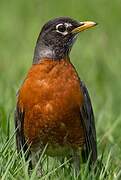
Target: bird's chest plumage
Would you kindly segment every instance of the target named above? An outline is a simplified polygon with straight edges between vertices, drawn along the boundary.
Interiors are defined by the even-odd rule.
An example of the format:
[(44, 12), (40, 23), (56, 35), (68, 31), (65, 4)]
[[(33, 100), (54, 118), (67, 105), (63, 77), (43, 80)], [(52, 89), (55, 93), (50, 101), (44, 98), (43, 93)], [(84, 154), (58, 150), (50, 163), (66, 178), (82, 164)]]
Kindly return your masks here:
[(80, 115), (80, 108), (83, 101), (83, 97), (81, 93), (79, 80), (77, 74), (71, 64), (67, 61), (61, 60), (60, 62), (56, 62), (52, 61), (53, 62), (46, 61), (32, 67), (19, 93), (18, 100), (19, 105), (25, 114), (24, 123), (24, 130), (25, 136), (28, 140), (29, 143), (32, 143), (32, 147), (37, 147), (45, 145), (47, 142), (49, 145), (48, 153), (52, 154), (51, 148), (55, 147), (55, 149), (59, 147), (65, 147), (64, 150), (69, 146), (80, 146), (83, 142), (83, 132), (81, 124)]

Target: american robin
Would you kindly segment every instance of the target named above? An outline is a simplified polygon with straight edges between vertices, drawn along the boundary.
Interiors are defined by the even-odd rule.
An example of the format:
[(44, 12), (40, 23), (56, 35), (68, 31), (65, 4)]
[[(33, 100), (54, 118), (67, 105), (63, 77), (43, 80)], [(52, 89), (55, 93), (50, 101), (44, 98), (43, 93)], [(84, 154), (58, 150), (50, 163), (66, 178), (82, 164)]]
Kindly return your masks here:
[(42, 152), (46, 144), (47, 144), (46, 152), (45, 153), (50, 156), (65, 157), (72, 157), (73, 162), (75, 169), (80, 169), (80, 159), (89, 160), (90, 165), (94, 164), (97, 159), (97, 155), (96, 132), (93, 111), (88, 91), (84, 83), (81, 81), (77, 72), (70, 60), (69, 56), (70, 52), (79, 32), (83, 31), (96, 25), (96, 23), (91, 21), (79, 22), (67, 17), (62, 17), (51, 20), (44, 25), (38, 37), (34, 53), (33, 63), (17, 95), (17, 102), (15, 114), (16, 140), (18, 151), (26, 151), (28, 147), (31, 154), (40, 151)]

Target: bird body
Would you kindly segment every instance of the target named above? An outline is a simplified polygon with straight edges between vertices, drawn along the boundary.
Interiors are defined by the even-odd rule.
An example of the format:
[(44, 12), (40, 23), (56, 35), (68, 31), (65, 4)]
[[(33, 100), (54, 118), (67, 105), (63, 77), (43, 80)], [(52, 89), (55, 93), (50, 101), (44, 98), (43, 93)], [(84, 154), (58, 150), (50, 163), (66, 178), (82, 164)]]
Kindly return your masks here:
[[(62, 145), (62, 151), (70, 152), (66, 150), (72, 148), (81, 147), (84, 143), (84, 135), (82, 125), (80, 119), (80, 108), (83, 101), (83, 96), (80, 87), (80, 81), (76, 72), (74, 68), (70, 62), (70, 60), (64, 60), (56, 61), (44, 60), (42, 63), (40, 60), (40, 64), (33, 65), (28, 74), (19, 92), (18, 99), (18, 105), (21, 110), (25, 110), (24, 123), (24, 127), (25, 131), (24, 131), (26, 139), (28, 139), (28, 143), (31, 144), (31, 148), (34, 150), (39, 147), (43, 147), (48, 143), (48, 154), (53, 156), (55, 150), (55, 155), (63, 154), (60, 150)], [(51, 153), (49, 149), (53, 149)]]
[(39, 151), (42, 152), (47, 143), (46, 154), (50, 156), (73, 157), (75, 167), (79, 169), (80, 165), (80, 153), (83, 152), (84, 158), (87, 161), (90, 157), (90, 164), (94, 164), (97, 158), (96, 134), (93, 110), (87, 88), (80, 79), (75, 69), (70, 60), (69, 55), (73, 44), (79, 32), (96, 25), (96, 23), (88, 21), (86, 22), (78, 22), (67, 17), (63, 17), (50, 21), (44, 25), (40, 33), (36, 44), (33, 61), (33, 64), (28, 73), (18, 93), (15, 115), (16, 141), (18, 152), (22, 150), (26, 151), (29, 146), (30, 153)]

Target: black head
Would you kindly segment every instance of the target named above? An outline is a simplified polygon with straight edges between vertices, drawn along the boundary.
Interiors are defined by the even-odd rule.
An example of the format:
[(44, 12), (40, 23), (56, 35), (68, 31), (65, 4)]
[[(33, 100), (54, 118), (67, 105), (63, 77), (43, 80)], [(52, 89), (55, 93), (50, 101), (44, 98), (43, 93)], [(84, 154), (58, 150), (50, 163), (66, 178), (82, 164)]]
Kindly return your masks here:
[(90, 27), (92, 27), (96, 25), (96, 23), (89, 21), (83, 22), (79, 22), (72, 19), (68, 17), (62, 17), (51, 20), (44, 25), (39, 35), (36, 45), (34, 55), (33, 63), (35, 63), (36, 64), (39, 60), (43, 58), (47, 58), (57, 60), (64, 59), (62, 58), (67, 58), (69, 55), (69, 53), (74, 42), (79, 32), (84, 30)]

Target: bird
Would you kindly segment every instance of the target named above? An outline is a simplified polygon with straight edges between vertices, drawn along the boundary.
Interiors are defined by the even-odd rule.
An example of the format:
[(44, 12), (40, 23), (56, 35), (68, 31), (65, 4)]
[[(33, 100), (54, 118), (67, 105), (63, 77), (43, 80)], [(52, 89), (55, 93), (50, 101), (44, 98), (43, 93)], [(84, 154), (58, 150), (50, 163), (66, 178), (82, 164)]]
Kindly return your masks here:
[(38, 37), (34, 51), (33, 62), (21, 86), (18, 91), (16, 101), (15, 115), (14, 119), (16, 132), (16, 143), (18, 152), (26, 152), (29, 147), (28, 157), (31, 157), (31, 168), (35, 162), (34, 160), (38, 152), (41, 154), (46, 146), (45, 154), (48, 156), (60, 158), (72, 157), (72, 163), (75, 170), (79, 171), (82, 161), (85, 162), (89, 161), (90, 168), (97, 162), (97, 144), (95, 122), (94, 114), (92, 105), (88, 90), (85, 84), (80, 77), (70, 59), (70, 54), (72, 47), (80, 32), (81, 32), (97, 25), (97, 23), (90, 21), (78, 21), (68, 17), (58, 17), (48, 21), (42, 28)]

